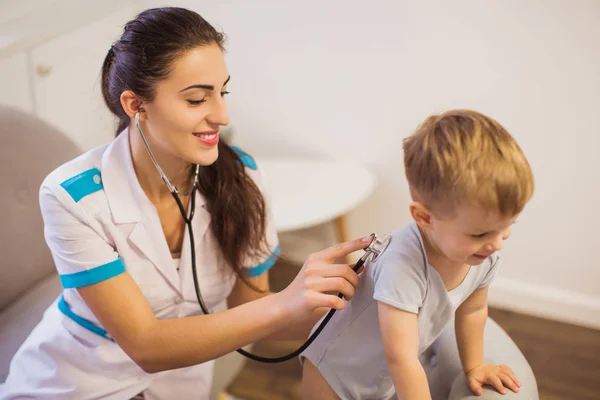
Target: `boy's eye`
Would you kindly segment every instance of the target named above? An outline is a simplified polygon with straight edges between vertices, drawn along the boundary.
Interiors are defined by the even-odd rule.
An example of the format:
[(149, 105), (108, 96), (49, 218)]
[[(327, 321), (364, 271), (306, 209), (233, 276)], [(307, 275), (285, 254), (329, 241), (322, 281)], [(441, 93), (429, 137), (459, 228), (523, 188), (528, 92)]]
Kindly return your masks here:
[(486, 236), (488, 234), (486, 233), (480, 233), (482, 234), (477, 234), (471, 235), (472, 237), (477, 238), (482, 238)]

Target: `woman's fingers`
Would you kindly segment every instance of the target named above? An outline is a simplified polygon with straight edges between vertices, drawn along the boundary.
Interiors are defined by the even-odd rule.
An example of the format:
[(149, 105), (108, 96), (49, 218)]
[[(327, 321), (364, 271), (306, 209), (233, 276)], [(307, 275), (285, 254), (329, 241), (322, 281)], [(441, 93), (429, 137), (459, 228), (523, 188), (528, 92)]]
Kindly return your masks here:
[(353, 297), (355, 289), (359, 283), (359, 277), (357, 273), (353, 271), (350, 265), (346, 264), (330, 264), (321, 263), (310, 266), (306, 271), (306, 284), (312, 284), (311, 289), (323, 292), (331, 292), (333, 291), (342, 293), (345, 298), (349, 300)]
[(342, 264), (331, 264), (334, 260), (339, 259), (353, 252), (365, 248), (373, 239), (369, 236), (364, 238), (337, 244), (319, 252), (311, 254), (307, 260), (301, 272), (294, 281), (290, 289), (303, 291), (304, 299), (303, 303), (311, 312), (320, 307), (342, 309), (346, 306), (344, 299), (337, 297), (340, 292), (346, 300), (351, 300), (359, 283), (359, 276), (353, 269), (356, 265)]
[(321, 263), (310, 269), (310, 276), (318, 276), (326, 278), (333, 277), (341, 277), (345, 279), (349, 282), (356, 287), (359, 282), (359, 277), (357, 273), (352, 270), (353, 265), (345, 264), (329, 264)]
[(321, 293), (333, 292), (337, 292), (341, 293), (349, 301), (353, 296), (355, 291), (355, 287), (347, 280), (343, 278), (339, 277), (330, 277), (328, 278), (314, 278), (307, 281), (307, 286), (310, 290), (315, 291)]
[(317, 308), (323, 308), (340, 310), (345, 307), (345, 301), (335, 295), (330, 294), (318, 293), (313, 293), (315, 303)]
[(372, 240), (371, 236), (368, 236), (337, 244), (321, 251), (314, 253), (309, 256), (309, 260), (316, 260), (323, 261), (327, 263), (331, 263), (338, 259), (340, 259), (356, 251), (363, 249), (369, 245)]

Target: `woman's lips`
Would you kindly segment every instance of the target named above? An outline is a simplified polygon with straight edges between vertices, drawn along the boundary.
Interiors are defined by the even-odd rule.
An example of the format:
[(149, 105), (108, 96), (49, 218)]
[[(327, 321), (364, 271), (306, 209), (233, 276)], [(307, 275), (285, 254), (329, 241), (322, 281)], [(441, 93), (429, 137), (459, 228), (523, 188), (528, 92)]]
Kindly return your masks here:
[(195, 132), (192, 134), (202, 143), (209, 146), (213, 146), (219, 143), (219, 133), (218, 129), (213, 131)]

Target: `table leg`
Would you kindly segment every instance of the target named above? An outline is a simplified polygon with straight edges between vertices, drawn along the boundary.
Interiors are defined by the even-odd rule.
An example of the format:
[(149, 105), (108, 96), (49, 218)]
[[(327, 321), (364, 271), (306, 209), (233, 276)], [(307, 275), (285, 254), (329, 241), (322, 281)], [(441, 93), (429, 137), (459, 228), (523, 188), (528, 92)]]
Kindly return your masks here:
[[(348, 234), (347, 223), (347, 217), (345, 214), (335, 218), (334, 222), (336, 231), (337, 238), (340, 242), (344, 242), (349, 240)], [(344, 262), (348, 263), (352, 263), (350, 256), (345, 256)]]

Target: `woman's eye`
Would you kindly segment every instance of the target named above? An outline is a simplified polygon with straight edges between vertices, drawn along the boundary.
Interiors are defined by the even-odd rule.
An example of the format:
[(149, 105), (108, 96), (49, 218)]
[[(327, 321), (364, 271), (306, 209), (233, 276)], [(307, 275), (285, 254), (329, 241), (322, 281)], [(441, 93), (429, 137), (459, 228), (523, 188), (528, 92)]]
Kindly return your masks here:
[(222, 93), (221, 91), (221, 96), (224, 96), (231, 93), (228, 91), (223, 91)]
[(198, 105), (206, 101), (205, 99), (200, 99), (202, 100), (187, 100), (188, 103), (192, 105)]

